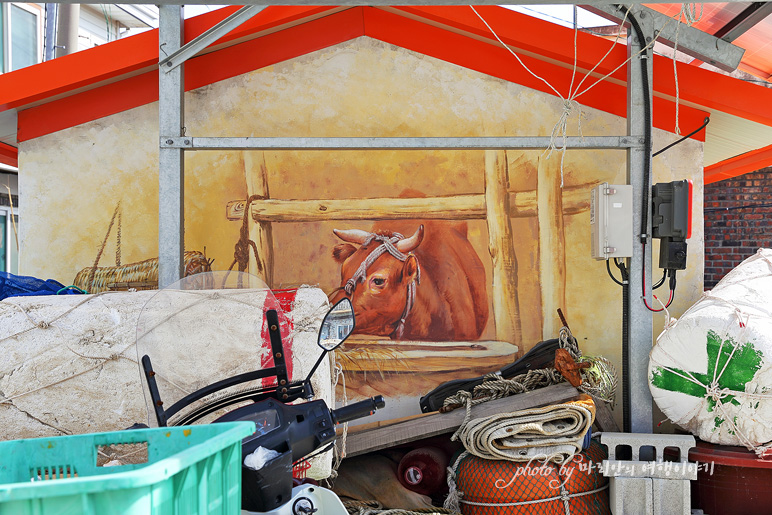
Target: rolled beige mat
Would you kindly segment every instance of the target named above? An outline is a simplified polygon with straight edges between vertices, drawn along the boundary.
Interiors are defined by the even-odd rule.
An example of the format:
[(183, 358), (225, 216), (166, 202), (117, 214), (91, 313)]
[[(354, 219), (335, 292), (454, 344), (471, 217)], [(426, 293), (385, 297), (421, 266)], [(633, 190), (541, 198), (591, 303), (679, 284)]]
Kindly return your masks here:
[(457, 434), (459, 439), (469, 453), (484, 459), (524, 462), (535, 460), (562, 463), (581, 451), (584, 439), (593, 422), (595, 414), (595, 407), (591, 398), (583, 394), (577, 401), (501, 414), (469, 421)]

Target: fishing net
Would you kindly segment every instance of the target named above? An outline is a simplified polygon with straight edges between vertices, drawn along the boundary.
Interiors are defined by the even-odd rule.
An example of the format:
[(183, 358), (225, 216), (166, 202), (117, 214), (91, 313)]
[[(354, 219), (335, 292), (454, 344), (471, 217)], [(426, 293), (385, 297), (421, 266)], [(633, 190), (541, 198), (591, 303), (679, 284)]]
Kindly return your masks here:
[(608, 495), (608, 480), (600, 472), (601, 462), (608, 457), (605, 448), (593, 440), (588, 449), (575, 455), (571, 460), (560, 465), (550, 462), (533, 461), (526, 463), (488, 460), (469, 455), (461, 459), (457, 466), (455, 483), (461, 495), (460, 506), (462, 515), (603, 515), (610, 514)]

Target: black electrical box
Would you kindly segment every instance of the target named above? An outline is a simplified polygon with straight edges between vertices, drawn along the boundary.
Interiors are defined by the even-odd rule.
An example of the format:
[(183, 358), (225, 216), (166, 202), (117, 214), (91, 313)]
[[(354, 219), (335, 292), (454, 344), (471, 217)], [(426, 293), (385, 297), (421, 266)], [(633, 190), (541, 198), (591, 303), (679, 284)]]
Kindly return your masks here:
[(660, 246), (660, 268), (674, 270), (683, 270), (686, 266), (687, 245), (685, 240), (691, 236), (692, 183), (689, 179), (664, 183), (654, 184), (652, 191), (652, 237), (661, 239)]
[(692, 183), (688, 179), (666, 183), (658, 183), (653, 186), (652, 195), (652, 229), (654, 238), (676, 238), (684, 240), (690, 237), (691, 229)]

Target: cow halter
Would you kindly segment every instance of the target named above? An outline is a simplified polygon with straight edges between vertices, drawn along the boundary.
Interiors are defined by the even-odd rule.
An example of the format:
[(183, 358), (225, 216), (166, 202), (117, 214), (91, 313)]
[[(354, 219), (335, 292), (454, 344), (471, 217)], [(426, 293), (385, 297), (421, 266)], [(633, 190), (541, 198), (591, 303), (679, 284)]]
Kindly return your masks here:
[[(400, 261), (405, 262), (408, 256), (396, 248), (395, 244), (405, 237), (399, 233), (393, 233), (392, 237), (371, 233), (369, 234), (361, 246), (369, 245), (373, 240), (381, 242), (362, 262), (354, 274), (345, 284), (344, 289), (348, 296), (351, 296), (358, 282), (365, 282), (367, 268), (373, 264), (377, 258), (387, 252)], [(408, 285), (406, 304), (404, 311), (393, 334), (398, 339), (402, 338), (407, 317), (410, 312), (415, 301), (416, 289), (416, 283), (420, 283), (420, 267), (416, 258), (417, 270), (416, 279)]]

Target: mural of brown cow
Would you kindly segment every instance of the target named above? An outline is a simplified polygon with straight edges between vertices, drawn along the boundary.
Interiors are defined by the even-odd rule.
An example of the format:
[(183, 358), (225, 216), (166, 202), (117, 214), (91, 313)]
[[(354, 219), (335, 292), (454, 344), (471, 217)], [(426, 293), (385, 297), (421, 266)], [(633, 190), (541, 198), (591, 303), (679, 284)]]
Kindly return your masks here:
[(346, 243), (338, 244), (333, 250), (333, 258), (341, 264), (341, 286), (332, 297), (333, 303), (346, 296), (351, 297), (356, 319), (356, 333), (390, 337), (397, 340), (455, 341), (479, 339), (488, 320), (488, 299), (484, 266), (467, 238), (467, 223), (428, 220), (421, 222), (404, 220), (375, 223), (370, 232), (359, 230), (334, 230), (335, 234)]

